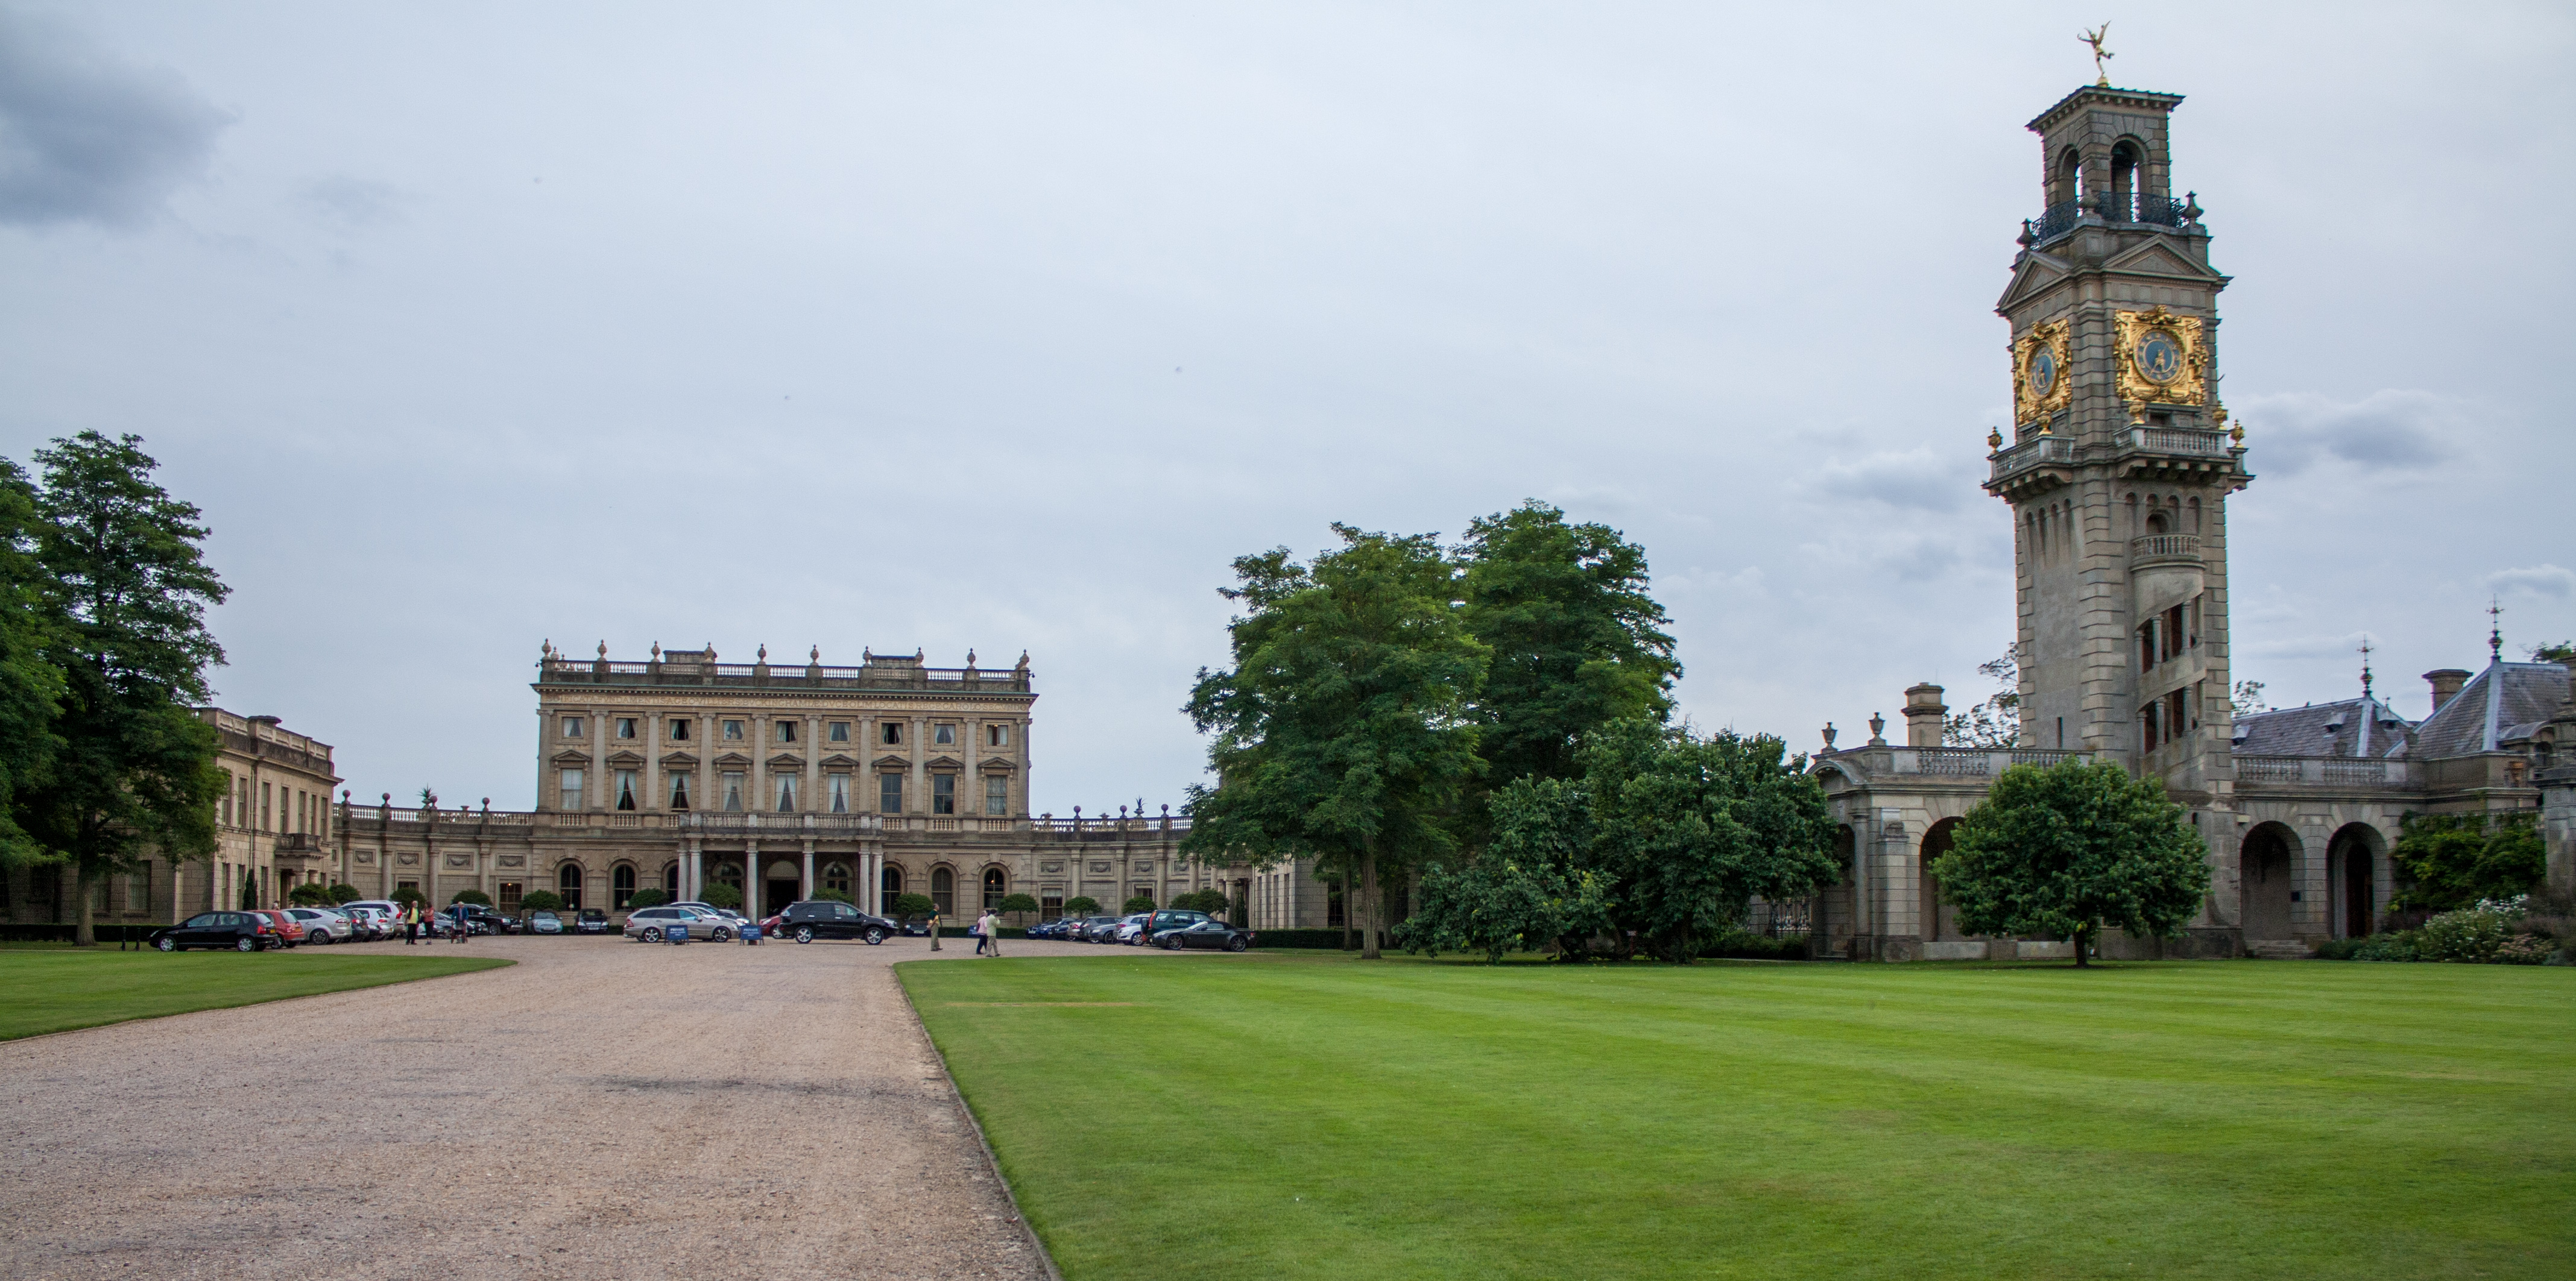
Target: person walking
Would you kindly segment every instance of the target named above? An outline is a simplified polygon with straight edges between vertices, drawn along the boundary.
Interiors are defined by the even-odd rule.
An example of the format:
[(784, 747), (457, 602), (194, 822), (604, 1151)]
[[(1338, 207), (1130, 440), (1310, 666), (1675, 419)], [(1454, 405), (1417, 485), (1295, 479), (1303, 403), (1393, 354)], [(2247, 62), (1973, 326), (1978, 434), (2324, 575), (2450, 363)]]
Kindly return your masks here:
[(985, 949), (982, 954), (998, 958), (1000, 954), (998, 933), (999, 923), (997, 917), (991, 908), (987, 907), (978, 922), (978, 928), (981, 939), (978, 948)]
[(970, 932), (976, 939), (976, 954), (980, 956), (986, 953), (986, 939), (984, 918), (979, 917), (970, 926)]

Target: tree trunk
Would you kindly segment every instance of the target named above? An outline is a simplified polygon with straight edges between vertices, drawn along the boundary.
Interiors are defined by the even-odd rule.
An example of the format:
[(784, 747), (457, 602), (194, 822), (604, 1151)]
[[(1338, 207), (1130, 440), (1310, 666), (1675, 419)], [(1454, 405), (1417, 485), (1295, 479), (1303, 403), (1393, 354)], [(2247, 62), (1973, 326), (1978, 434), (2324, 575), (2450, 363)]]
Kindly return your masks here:
[(90, 882), (88, 871), (76, 858), (70, 865), (71, 907), (75, 924), (74, 947), (95, 946), (95, 925), (91, 911), (89, 890)]
[(2089, 966), (2088, 956), (2089, 928), (2079, 927), (2074, 933), (2074, 951), (2077, 968), (2085, 968)]
[(1377, 863), (1373, 847), (1363, 849), (1362, 862), (1363, 900), (1367, 915), (1361, 946), (1361, 959), (1381, 959), (1379, 922), (1382, 906), (1380, 899)]

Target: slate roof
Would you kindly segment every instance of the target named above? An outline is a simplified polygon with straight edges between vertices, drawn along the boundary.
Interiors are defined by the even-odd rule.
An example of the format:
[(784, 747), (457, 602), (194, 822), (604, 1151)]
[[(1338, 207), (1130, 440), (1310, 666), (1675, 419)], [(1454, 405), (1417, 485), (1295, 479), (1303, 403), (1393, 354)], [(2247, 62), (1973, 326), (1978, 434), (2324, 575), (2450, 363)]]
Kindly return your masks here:
[(2242, 755), (2368, 758), (2396, 758), (2415, 754), (2416, 727), (2376, 698), (2358, 698), (2295, 708), (2278, 709), (2234, 717), (2233, 752)]
[(2459, 693), (2418, 727), (2416, 756), (2427, 758), (2454, 757), (2499, 750), (2516, 728), (2548, 720), (2558, 706), (2569, 698), (2569, 669), (2558, 663), (2507, 663), (2496, 660), (2470, 680)]

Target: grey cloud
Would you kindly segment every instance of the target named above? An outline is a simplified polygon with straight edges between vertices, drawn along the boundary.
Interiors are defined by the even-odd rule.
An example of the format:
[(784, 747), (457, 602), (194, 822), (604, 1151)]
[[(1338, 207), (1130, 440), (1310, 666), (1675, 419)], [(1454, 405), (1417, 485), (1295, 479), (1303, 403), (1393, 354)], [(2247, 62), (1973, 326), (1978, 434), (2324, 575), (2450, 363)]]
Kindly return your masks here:
[(389, 184), (334, 173), (308, 182), (299, 193), (299, 200), (309, 212), (346, 233), (402, 221), (405, 194)]
[(2467, 414), (2457, 401), (2427, 392), (2386, 389), (2354, 402), (2340, 402), (2309, 392), (2254, 397), (2240, 403), (2240, 420), (2248, 430), (2251, 463), (2257, 472), (2286, 478), (2323, 461), (2339, 461), (2363, 471), (2397, 471), (2434, 466), (2444, 459), (2443, 441), (2460, 439)]
[(2564, 598), (2576, 593), (2576, 572), (2553, 564), (2546, 563), (2533, 567), (2508, 569), (2489, 574), (2485, 580), (2490, 587), (2500, 593), (2523, 592), (2534, 595)]
[(173, 190), (202, 173), (217, 134), (231, 121), (170, 69), (141, 67), (122, 61), (58, 24), (0, 10), (0, 222), (29, 226), (85, 221), (112, 227), (131, 226), (152, 217)]
[(1962, 483), (1964, 473), (1956, 456), (1937, 454), (1927, 445), (1903, 451), (1880, 451), (1845, 461), (1838, 459), (1823, 463), (1807, 486), (1811, 493), (1828, 498), (1874, 501), (1894, 508), (1933, 511), (1956, 511), (1976, 489), (1973, 483)]

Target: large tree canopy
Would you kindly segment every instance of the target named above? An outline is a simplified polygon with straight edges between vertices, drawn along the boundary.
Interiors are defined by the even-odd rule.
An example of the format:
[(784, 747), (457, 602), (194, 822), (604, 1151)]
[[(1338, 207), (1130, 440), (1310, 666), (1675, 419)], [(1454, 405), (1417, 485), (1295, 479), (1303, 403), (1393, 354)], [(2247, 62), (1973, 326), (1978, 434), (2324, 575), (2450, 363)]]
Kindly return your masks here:
[(224, 656), (204, 624), (204, 612), (229, 591), (202, 559), (199, 545), (207, 533), (196, 507), (173, 498), (150, 478), (157, 464), (138, 449), (139, 439), (85, 432), (36, 453), (44, 484), (36, 497), (38, 588), (53, 626), (47, 655), (65, 679), (53, 731), (59, 743), (50, 780), (40, 791), (17, 798), (21, 825), (49, 857), (70, 867), (79, 944), (93, 942), (89, 887), (155, 851), (171, 859), (205, 858), (214, 847), (214, 806), (224, 792), (215, 732), (190, 710), (210, 697), (204, 673)]
[(1532, 498), (1517, 509), (1472, 521), (1457, 554), (1466, 628), (1492, 651), (1487, 676), (1473, 707), (1488, 784), (1497, 787), (1519, 777), (1568, 778), (1576, 774), (1575, 749), (1581, 737), (1617, 719), (1665, 720), (1672, 708), (1671, 685), (1681, 671), (1662, 607), (1649, 596), (1645, 551), (1605, 524), (1569, 524), (1560, 509)]
[(1191, 788), (1187, 809), (1194, 823), (1182, 849), (1195, 857), (1262, 864), (1312, 855), (1326, 873), (1358, 877), (1364, 957), (1378, 956), (1381, 869), (1419, 864), (1454, 849), (1453, 822), (1465, 788), (1480, 767), (1471, 704), (1483, 682), (1489, 652), (1462, 623), (1451, 563), (1431, 535), (1393, 536), (1336, 525), (1344, 545), (1300, 566), (1284, 548), (1235, 560), (1238, 586), (1221, 590), (1246, 610), (1230, 623), (1233, 667), (1200, 673), (1186, 709), (1199, 731), (1212, 734), (1208, 758), (1219, 785)]
[(20, 466), (0, 458), (0, 867), (46, 860), (47, 850), (20, 827), (20, 808), (46, 783), (62, 744), (55, 723), (66, 684), (62, 672), (49, 657), (59, 637), (50, 620), (42, 567), (36, 555), (39, 521), (36, 492)]
[(2071, 758), (2053, 766), (2021, 765), (2008, 768), (1956, 830), (1952, 850), (1934, 862), (1932, 872), (1958, 910), (1959, 927), (1970, 933), (2033, 936), (2072, 940), (2080, 967), (2106, 924), (2134, 933), (2166, 938), (2177, 931), (2198, 911), (2210, 882), (2204, 842), (2181, 806), (2166, 799), (2161, 779), (2133, 779), (2116, 763)]

